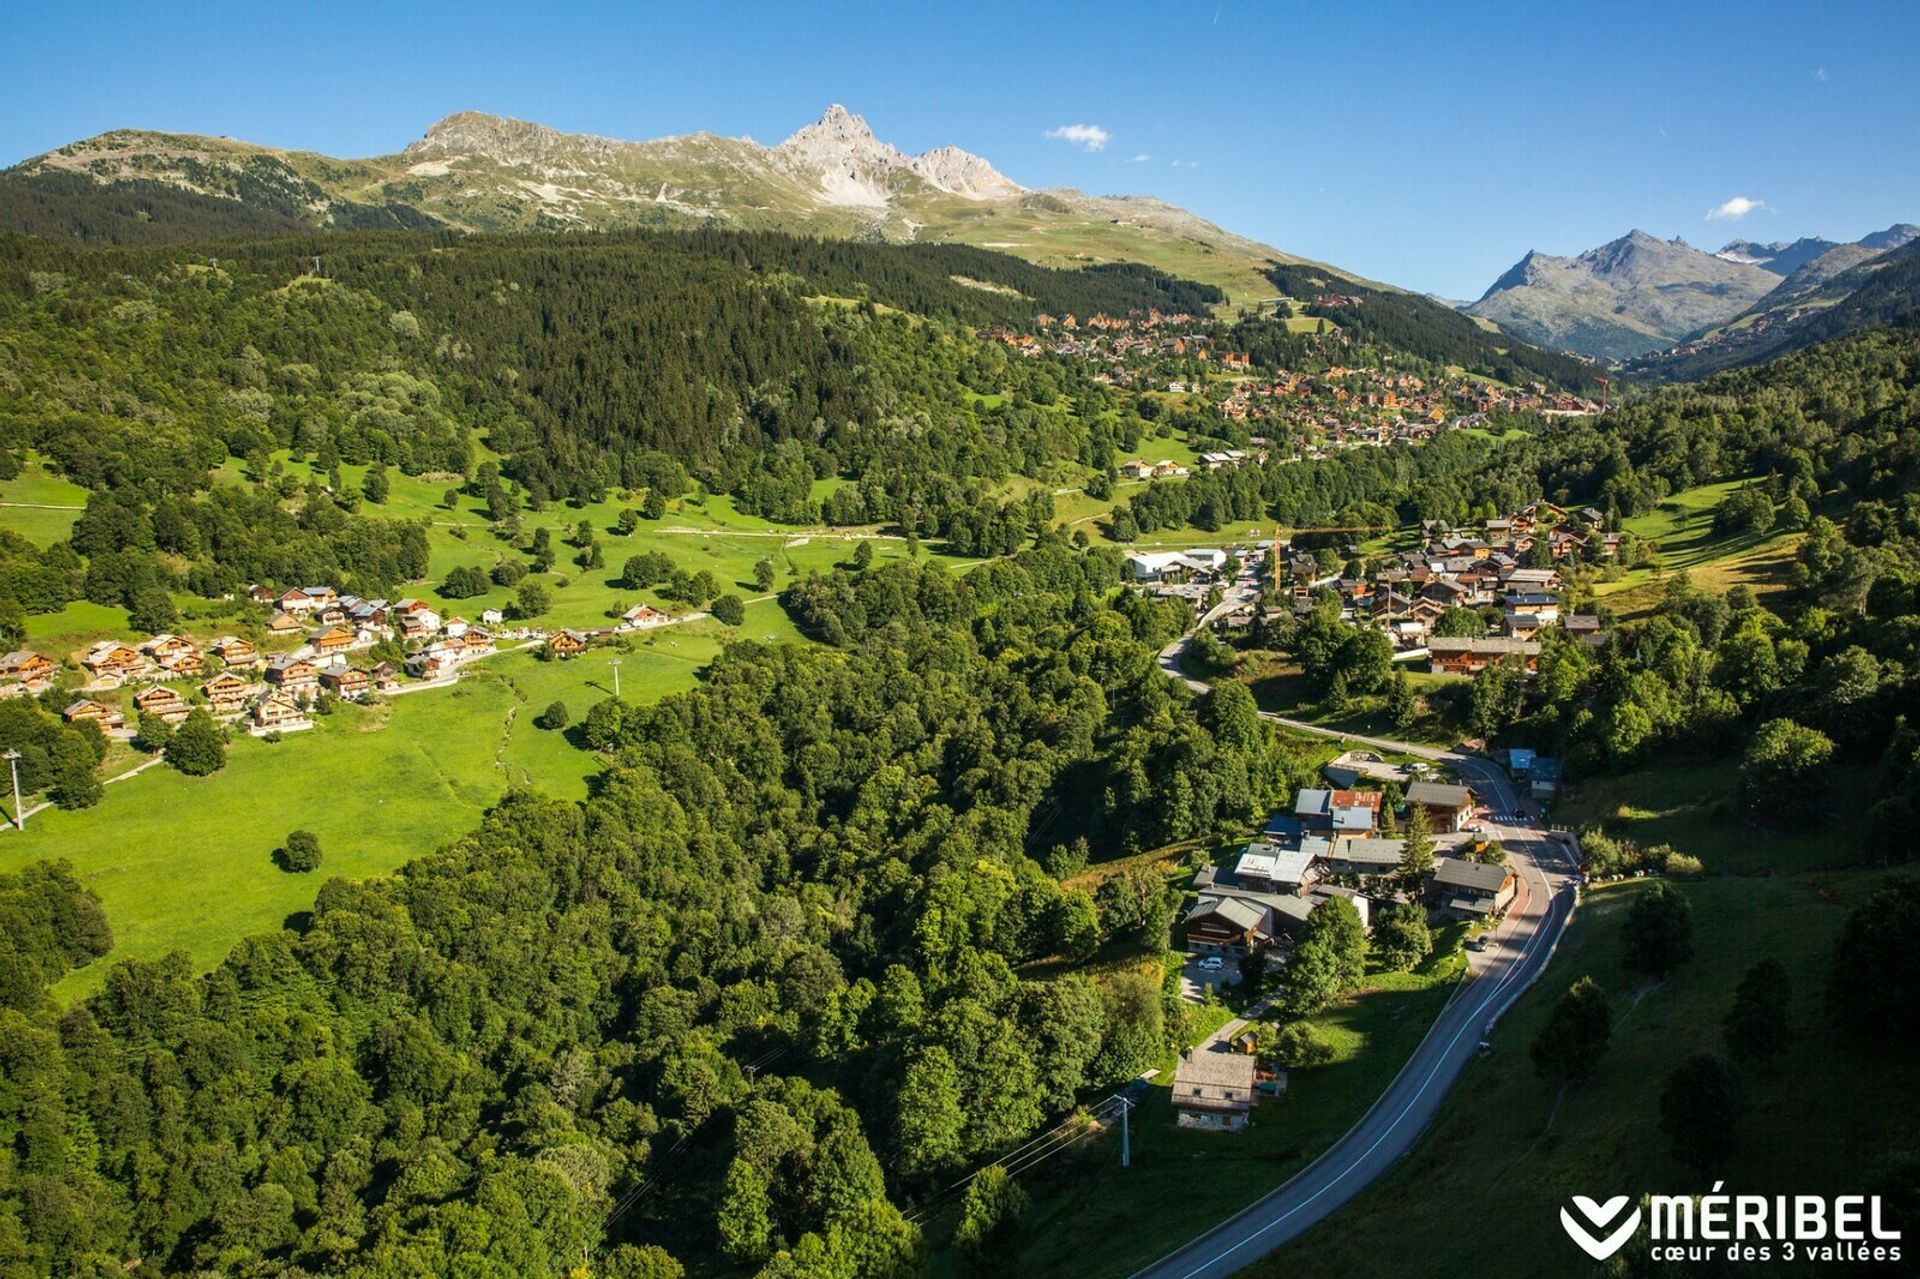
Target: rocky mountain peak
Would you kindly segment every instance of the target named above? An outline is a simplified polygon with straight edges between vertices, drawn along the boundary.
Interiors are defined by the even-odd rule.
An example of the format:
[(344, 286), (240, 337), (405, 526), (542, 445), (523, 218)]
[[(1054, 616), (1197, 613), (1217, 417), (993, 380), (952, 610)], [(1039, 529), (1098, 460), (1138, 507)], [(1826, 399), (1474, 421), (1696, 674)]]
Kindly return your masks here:
[(912, 169), (923, 179), (939, 189), (970, 199), (1008, 198), (1022, 194), (1025, 189), (1002, 174), (983, 158), (954, 146), (943, 146), (923, 153), (911, 162)]
[(505, 166), (527, 166), (545, 170), (566, 168), (583, 159), (604, 158), (622, 145), (593, 135), (568, 134), (539, 124), (473, 111), (453, 113), (432, 125), (423, 137), (406, 147), (404, 154), (421, 158), (453, 155), (481, 157)]

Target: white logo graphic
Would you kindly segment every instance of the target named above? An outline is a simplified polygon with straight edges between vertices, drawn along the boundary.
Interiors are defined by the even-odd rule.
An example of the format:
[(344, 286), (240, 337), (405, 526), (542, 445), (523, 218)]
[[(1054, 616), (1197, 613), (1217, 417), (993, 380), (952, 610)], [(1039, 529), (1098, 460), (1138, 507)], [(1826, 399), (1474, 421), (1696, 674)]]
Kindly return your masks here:
[[(1636, 1206), (1611, 1234), (1602, 1238), (1591, 1232), (1567, 1208), (1560, 1209), (1560, 1220), (1568, 1235), (1586, 1252), (1597, 1261), (1604, 1261), (1620, 1249), (1639, 1227), (1641, 1220), (1641, 1209)], [(1619, 1195), (1601, 1204), (1586, 1196), (1576, 1195), (1572, 1200), (1596, 1230), (1606, 1230), (1606, 1222), (1613, 1219), (1628, 1201), (1628, 1195)]]

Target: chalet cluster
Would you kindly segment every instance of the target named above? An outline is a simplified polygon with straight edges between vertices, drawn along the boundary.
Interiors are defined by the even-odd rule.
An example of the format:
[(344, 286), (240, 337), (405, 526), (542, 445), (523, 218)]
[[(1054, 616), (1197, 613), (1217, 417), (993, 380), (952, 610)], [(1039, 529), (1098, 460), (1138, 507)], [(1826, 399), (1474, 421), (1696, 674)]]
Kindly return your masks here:
[[(1516, 892), (1514, 875), (1507, 867), (1458, 856), (1437, 856), (1423, 883), (1415, 887), (1398, 881), (1406, 841), (1381, 835), (1383, 792), (1376, 790), (1306, 788), (1299, 791), (1292, 811), (1274, 814), (1260, 837), (1250, 842), (1231, 867), (1205, 867), (1194, 880), (1197, 897), (1184, 920), (1189, 949), (1205, 953), (1247, 953), (1261, 948), (1285, 955), (1298, 940), (1315, 905), (1330, 897), (1346, 897), (1370, 927), (1373, 905), (1416, 896), (1438, 915), (1485, 920), (1504, 912)], [(1409, 776), (1402, 771), (1385, 765), (1386, 777), (1404, 776), (1406, 814), (1423, 809), (1439, 844), (1460, 848), (1475, 843), (1470, 829), (1478, 801), (1470, 786)]]
[(504, 620), (498, 610), (486, 610), (479, 626), (459, 617), (445, 618), (425, 599), (403, 599), (396, 603), (344, 594), (329, 586), (303, 586), (277, 592), (256, 585), (248, 593), (257, 600), (277, 609), (267, 628), (275, 636), (303, 636), (305, 640), (295, 655), (330, 665), (346, 665), (346, 654), (366, 649), (391, 638), (408, 645), (407, 672), (423, 680), (442, 681), (456, 678), (463, 664), (496, 651), (491, 628)]
[[(62, 712), (69, 722), (95, 724), (107, 732), (129, 734), (131, 715), (178, 725), (199, 705), (223, 723), (242, 723), (256, 735), (310, 728), (309, 709), (322, 694), (348, 701), (403, 688), (403, 672), (429, 683), (455, 680), (465, 664), (496, 651), (492, 631), (458, 617), (444, 618), (424, 600), (369, 600), (326, 586), (305, 586), (279, 591), (257, 585), (248, 589), (250, 598), (275, 610), (265, 628), (269, 640), (290, 641), (291, 647), (268, 652), (241, 635), (224, 635), (204, 647), (180, 635), (160, 635), (138, 644), (102, 640), (71, 656), (83, 677), (82, 696)], [(0, 660), (0, 696), (35, 694), (52, 685), (60, 667), (50, 659), (23, 650)], [(358, 665), (353, 656), (391, 639), (407, 645), (404, 668), (391, 660)], [(482, 617), (489, 625), (501, 619), (491, 610)], [(123, 704), (104, 696), (118, 691), (126, 697)]]
[[(1568, 612), (1560, 606), (1561, 566), (1575, 560), (1606, 561), (1619, 557), (1620, 535), (1604, 531), (1602, 514), (1591, 507), (1574, 513), (1542, 501), (1508, 517), (1488, 520), (1480, 531), (1459, 532), (1440, 520), (1423, 524), (1421, 545), (1373, 566), (1366, 575), (1322, 574), (1312, 555), (1287, 549), (1279, 571), (1290, 584), (1294, 612), (1310, 613), (1317, 592), (1330, 589), (1339, 593), (1345, 620), (1385, 631), (1397, 652), (1416, 659), (1423, 651), (1435, 672), (1472, 676), (1493, 663), (1511, 659), (1537, 671), (1541, 632), (1556, 628), (1583, 642), (1598, 645), (1604, 640), (1600, 616)], [(1442, 618), (1460, 608), (1498, 616), (1488, 635), (1448, 636)]]

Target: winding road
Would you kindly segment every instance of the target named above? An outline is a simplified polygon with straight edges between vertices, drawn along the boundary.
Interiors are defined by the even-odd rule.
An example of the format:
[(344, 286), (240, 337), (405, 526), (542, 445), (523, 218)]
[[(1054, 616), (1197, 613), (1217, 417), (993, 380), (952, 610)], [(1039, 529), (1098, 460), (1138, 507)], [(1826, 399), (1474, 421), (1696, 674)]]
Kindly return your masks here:
[[(1522, 815), (1518, 823), (1504, 827), (1501, 836), (1519, 880), (1518, 894), (1487, 950), (1469, 957), (1473, 971), (1383, 1094), (1342, 1138), (1286, 1183), (1184, 1245), (1137, 1271), (1133, 1279), (1216, 1279), (1236, 1273), (1308, 1230), (1357, 1196), (1412, 1148), (1437, 1114), (1456, 1079), (1500, 1018), (1546, 967), (1575, 909), (1578, 852), (1545, 829), (1529, 803), (1515, 793), (1504, 770), (1483, 757), (1387, 739), (1356, 736), (1264, 712), (1264, 718), (1297, 730), (1434, 761), (1456, 770), (1495, 811)], [(1180, 665), (1193, 631), (1162, 651), (1159, 663), (1166, 674), (1201, 690), (1207, 685), (1186, 675)], [(1252, 582), (1242, 581), (1198, 625), (1258, 594)]]

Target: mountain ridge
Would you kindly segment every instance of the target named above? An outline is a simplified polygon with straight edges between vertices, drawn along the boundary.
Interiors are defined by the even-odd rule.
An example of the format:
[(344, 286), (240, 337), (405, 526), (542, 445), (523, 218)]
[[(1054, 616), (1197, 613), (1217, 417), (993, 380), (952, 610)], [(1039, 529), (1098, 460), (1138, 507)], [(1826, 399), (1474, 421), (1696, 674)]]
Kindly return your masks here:
[(1810, 296), (1847, 271), (1920, 235), (1920, 228), (1900, 223), (1846, 245), (1816, 237), (1767, 243), (1736, 239), (1713, 252), (1695, 248), (1678, 237), (1666, 241), (1638, 229), (1577, 255), (1562, 258), (1531, 250), (1465, 309), (1539, 345), (1612, 359), (1635, 359), (1688, 343), (1725, 325)]
[(1567, 258), (1531, 250), (1466, 310), (1527, 340), (1554, 349), (1622, 359), (1670, 344), (1706, 323), (1734, 314), (1762, 297), (1779, 279), (1756, 265), (1726, 260), (1676, 240), (1663, 240), (1637, 228), (1612, 241)]
[(1092, 195), (1061, 186), (1033, 190), (1007, 177), (982, 156), (947, 144), (910, 156), (877, 137), (863, 118), (837, 103), (775, 145), (703, 132), (633, 142), (470, 110), (451, 112), (391, 155), (347, 159), (209, 136), (122, 129), (75, 141), (0, 171), (0, 228), (121, 243), (192, 238), (188, 228), (212, 226), (218, 235), (305, 226), (432, 226), (464, 231), (617, 229), (718, 223), (743, 229), (904, 242), (963, 243), (1010, 253), (1049, 267), (1132, 261), (1221, 287), (1237, 305), (1250, 306), (1272, 295), (1263, 273), (1271, 264), (1308, 261), (1229, 231), (1153, 196)]

